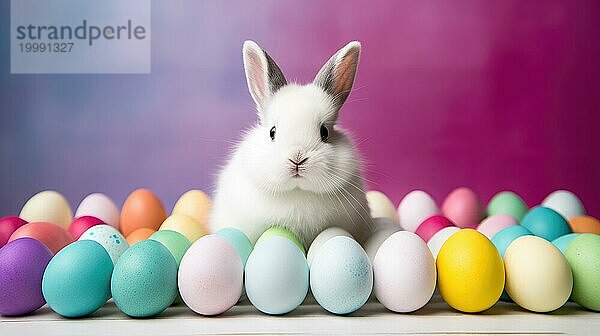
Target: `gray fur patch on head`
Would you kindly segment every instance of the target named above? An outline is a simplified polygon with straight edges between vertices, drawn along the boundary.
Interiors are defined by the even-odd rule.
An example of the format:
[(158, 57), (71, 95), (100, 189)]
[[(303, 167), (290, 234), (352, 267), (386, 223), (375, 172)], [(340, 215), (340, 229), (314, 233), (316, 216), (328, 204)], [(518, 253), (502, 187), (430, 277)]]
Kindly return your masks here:
[(282, 87), (287, 85), (287, 81), (281, 70), (275, 62), (266, 51), (263, 51), (267, 60), (267, 66), (269, 86), (271, 93), (274, 93)]

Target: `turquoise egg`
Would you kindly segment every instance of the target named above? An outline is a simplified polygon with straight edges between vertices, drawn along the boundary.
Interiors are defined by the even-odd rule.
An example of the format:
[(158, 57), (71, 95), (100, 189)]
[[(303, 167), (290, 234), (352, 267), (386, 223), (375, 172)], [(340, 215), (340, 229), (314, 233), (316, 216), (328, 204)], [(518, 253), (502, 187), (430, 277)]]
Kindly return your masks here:
[(113, 266), (110, 256), (101, 244), (91, 240), (81, 240), (70, 244), (61, 250), (52, 258), (45, 271), (42, 281), (42, 293), (51, 309), (64, 317), (81, 317), (92, 313), (101, 307), (110, 297), (110, 283)]
[(113, 272), (111, 283), (111, 292), (116, 305), (124, 313), (133, 317), (147, 317), (159, 314), (173, 303), (177, 295), (177, 263), (175, 259), (164, 245), (157, 241), (149, 239), (139, 242), (128, 249), (118, 260)]
[(571, 233), (562, 236), (552, 241), (552, 244), (559, 248), (563, 254), (564, 255), (571, 241), (576, 237), (580, 235), (579, 233)]
[(571, 233), (572, 231), (566, 220), (557, 212), (549, 208), (538, 206), (530, 210), (523, 218), (520, 224), (527, 229), (533, 234), (549, 241), (553, 241), (561, 236)]
[(253, 249), (253, 245), (248, 238), (243, 232), (238, 229), (229, 227), (230, 228), (224, 228), (216, 232), (216, 234), (221, 236), (227, 240), (231, 244), (232, 244), (239, 254), (243, 264), (245, 266), (248, 258)]
[(504, 257), (505, 252), (508, 247), (515, 239), (519, 237), (533, 234), (530, 231), (524, 227), (520, 225), (515, 225), (506, 228), (502, 230), (495, 234), (491, 241), (495, 246), (502, 257)]
[(245, 288), (249, 301), (259, 310), (268, 314), (284, 314), (293, 310), (303, 302), (307, 294), (309, 285), (309, 268), (304, 254), (295, 243), (284, 237), (275, 236), (266, 239), (254, 248), (247, 261), (245, 272)]
[(366, 252), (354, 239), (343, 236), (337, 236), (326, 241), (317, 252), (312, 261), (310, 271), (310, 288), (317, 302), (327, 311), (337, 314), (346, 314), (354, 312), (363, 306), (370, 296), (373, 286), (373, 270)]

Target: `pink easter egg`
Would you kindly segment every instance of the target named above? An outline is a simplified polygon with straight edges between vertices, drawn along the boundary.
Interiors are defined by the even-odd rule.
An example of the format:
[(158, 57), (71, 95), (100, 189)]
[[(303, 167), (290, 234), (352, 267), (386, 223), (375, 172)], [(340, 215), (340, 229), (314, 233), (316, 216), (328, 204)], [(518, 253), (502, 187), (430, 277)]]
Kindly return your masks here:
[(0, 219), (0, 247), (4, 246), (8, 242), (10, 237), (13, 233), (15, 231), (20, 227), (28, 222), (16, 216), (7, 216)]
[(454, 190), (447, 196), (442, 205), (442, 214), (456, 224), (459, 228), (475, 228), (484, 217), (485, 213), (480, 200), (476, 193), (470, 188), (462, 187)]
[(237, 251), (231, 243), (220, 235), (206, 235), (195, 242), (187, 251), (183, 257), (178, 272), (178, 286), (181, 297), (185, 304), (196, 313), (204, 315), (217, 315), (223, 313), (237, 303), (242, 294), (244, 270), (242, 260)]
[(91, 227), (96, 225), (105, 224), (102, 220), (92, 216), (82, 216), (74, 219), (69, 226), (68, 230), (76, 241), (80, 236)]
[(445, 217), (440, 215), (435, 215), (428, 218), (421, 223), (417, 229), (415, 233), (420, 237), (427, 243), (435, 233), (446, 227), (455, 226), (454, 223)]
[(9, 239), (10, 242), (20, 238), (27, 237), (35, 239), (44, 244), (53, 254), (55, 254), (67, 245), (75, 241), (69, 232), (58, 225), (45, 222), (34, 222), (23, 225), (14, 232)]
[(509, 215), (503, 215), (501, 214), (488, 217), (481, 222), (476, 230), (483, 234), (488, 238), (491, 239), (500, 231), (505, 228), (516, 225), (518, 224), (517, 220), (513, 217)]

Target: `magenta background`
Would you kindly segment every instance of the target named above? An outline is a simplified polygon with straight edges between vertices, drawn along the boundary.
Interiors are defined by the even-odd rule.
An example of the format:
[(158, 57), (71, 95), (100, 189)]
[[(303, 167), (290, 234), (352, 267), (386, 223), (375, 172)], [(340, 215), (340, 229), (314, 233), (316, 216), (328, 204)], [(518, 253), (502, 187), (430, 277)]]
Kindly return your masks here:
[(554, 189), (567, 188), (579, 194), (591, 214), (599, 217), (600, 163), (597, 129), (600, 118), (600, 1), (357, 1), (329, 2), (312, 0), (291, 2), (267, 1), (250, 2), (210, 1), (152, 2), (152, 75), (10, 75), (8, 41), (9, 0), (0, 3), (0, 39), (4, 46), (0, 58), (0, 157), (3, 163), (0, 178), (0, 215), (16, 214), (27, 198), (39, 190), (50, 188), (63, 192), (74, 207), (87, 193), (102, 191), (120, 202), (136, 187), (150, 187), (171, 207), (179, 195), (191, 187), (211, 191), (215, 173), (224, 161), (231, 142), (256, 119), (243, 75), (240, 47), (244, 39), (254, 39), (270, 53), (291, 80), (310, 81), (320, 66), (335, 50), (354, 38), (363, 42), (363, 52), (355, 89), (342, 112), (341, 124), (353, 133), (366, 161), (369, 186), (386, 192), (395, 202), (415, 187), (429, 192), (439, 201), (456, 186), (471, 186), (486, 203), (494, 193), (507, 189), (516, 191), (532, 206)]

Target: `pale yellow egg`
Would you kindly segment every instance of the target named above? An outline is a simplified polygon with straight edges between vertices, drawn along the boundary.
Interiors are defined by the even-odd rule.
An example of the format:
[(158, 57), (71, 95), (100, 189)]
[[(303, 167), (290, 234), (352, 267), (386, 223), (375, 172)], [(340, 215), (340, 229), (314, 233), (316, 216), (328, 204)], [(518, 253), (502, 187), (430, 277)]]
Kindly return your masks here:
[(208, 218), (211, 207), (211, 200), (205, 193), (199, 190), (190, 190), (183, 194), (176, 203), (171, 214), (182, 214), (192, 218), (206, 228), (208, 227)]
[(187, 238), (192, 243), (208, 233), (206, 226), (202, 225), (194, 219), (188, 216), (181, 214), (172, 214), (161, 225), (159, 230), (170, 230), (178, 232)]
[(25, 204), (20, 212), (19, 217), (29, 222), (46, 222), (58, 225), (66, 229), (67, 229), (73, 218), (72, 211), (67, 201), (62, 194), (52, 190), (47, 190), (38, 193), (31, 197)]

